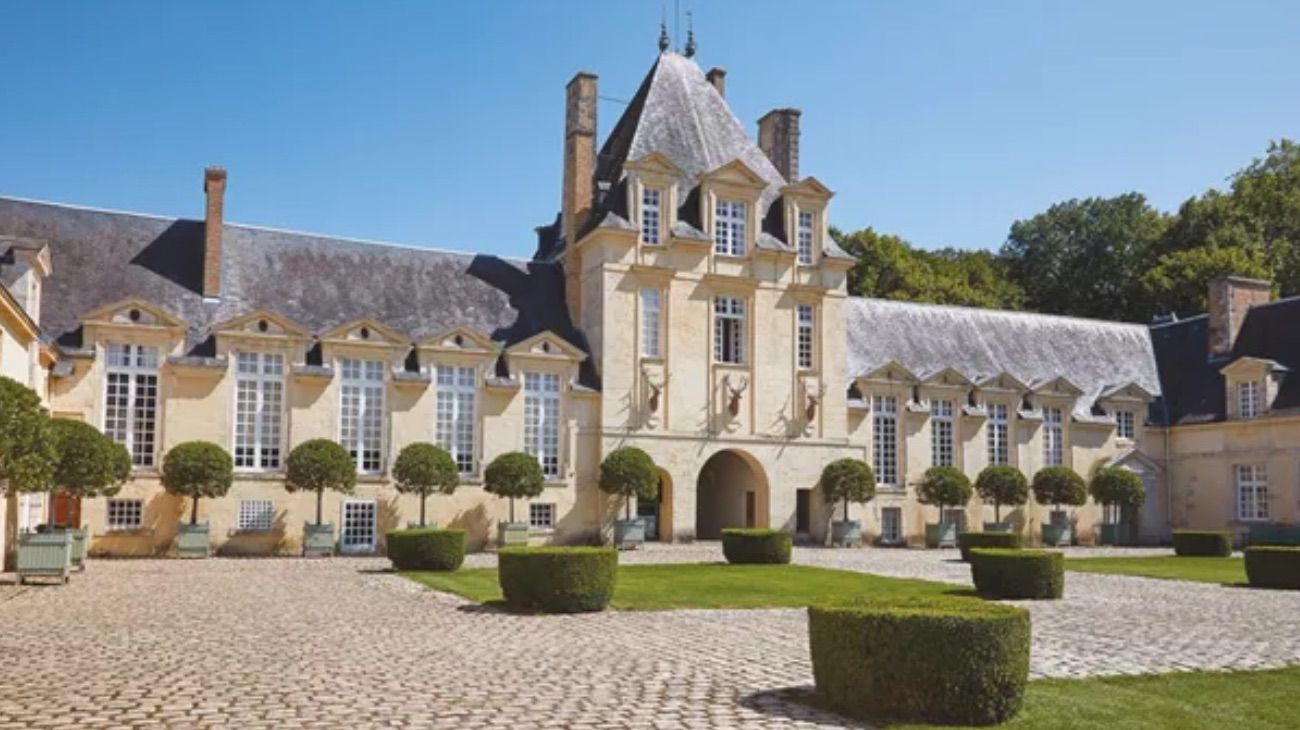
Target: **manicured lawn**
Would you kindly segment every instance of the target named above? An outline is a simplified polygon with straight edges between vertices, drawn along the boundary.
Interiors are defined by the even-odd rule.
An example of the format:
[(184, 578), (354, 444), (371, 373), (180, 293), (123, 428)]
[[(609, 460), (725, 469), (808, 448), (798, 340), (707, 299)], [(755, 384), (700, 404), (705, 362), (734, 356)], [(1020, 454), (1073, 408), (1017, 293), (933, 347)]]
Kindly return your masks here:
[[(1043, 680), (1031, 682), (1027, 690), (1025, 707), (1015, 719), (997, 727), (1011, 729), (1040, 729), (1124, 728), (1128, 730), (1177, 730), (1223, 728), (1281, 729), (1297, 727), (1296, 687), (1300, 687), (1300, 666), (1279, 670), (1227, 673), (1202, 672), (1076, 680)], [(926, 725), (886, 725), (893, 729), (937, 727)]]
[[(959, 587), (934, 582), (883, 577), (853, 572), (793, 565), (663, 564), (620, 566), (611, 607), (622, 610), (660, 610), (690, 608), (735, 608), (802, 607), (824, 598), (842, 599), (913, 595), (931, 595), (960, 591)], [(496, 569), (464, 569), (450, 573), (406, 572), (401, 574), (432, 589), (457, 594), (477, 602), (501, 600)]]
[(1246, 584), (1244, 564), (1241, 558), (1154, 556), (1140, 557), (1075, 558), (1066, 560), (1066, 569), (1072, 571), (1139, 576), (1223, 584)]

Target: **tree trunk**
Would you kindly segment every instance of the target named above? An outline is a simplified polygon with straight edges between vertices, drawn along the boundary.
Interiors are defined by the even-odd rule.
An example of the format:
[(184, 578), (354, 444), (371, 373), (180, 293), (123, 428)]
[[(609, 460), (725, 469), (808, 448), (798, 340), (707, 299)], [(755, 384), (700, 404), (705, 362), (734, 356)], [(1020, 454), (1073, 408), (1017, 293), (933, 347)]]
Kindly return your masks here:
[(196, 525), (197, 521), (197, 510), (199, 499), (197, 495), (193, 497), (191, 513), (190, 525), (192, 526)]
[(995, 500), (995, 523), (1001, 523), (1000, 516), (1000, 503)]
[(512, 524), (515, 520), (515, 509), (514, 511), (515, 503), (515, 499), (511, 496), (509, 504), (509, 520)]
[(426, 516), (425, 506), (427, 495), (422, 493), (420, 499), (420, 527), (424, 527), (426, 525), (425, 514)]
[(847, 522), (849, 519), (849, 500), (846, 498), (844, 501), (844, 520)]
[(631, 518), (630, 508), (631, 502), (631, 495), (627, 495), (625, 498), (625, 519), (630, 520)]
[(322, 523), (322, 512), (323, 494), (323, 490), (317, 490), (316, 511), (316, 524), (319, 525)]

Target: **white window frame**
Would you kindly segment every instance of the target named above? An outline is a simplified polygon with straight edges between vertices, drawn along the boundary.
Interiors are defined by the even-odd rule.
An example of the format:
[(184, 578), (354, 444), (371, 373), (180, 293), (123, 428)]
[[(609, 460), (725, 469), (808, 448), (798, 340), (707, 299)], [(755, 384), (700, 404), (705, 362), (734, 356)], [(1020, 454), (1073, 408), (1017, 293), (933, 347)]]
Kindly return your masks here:
[(477, 371), (473, 366), (453, 365), (437, 365), (434, 369), (434, 377), (436, 384), (435, 428), (438, 445), (449, 453), (457, 465), (458, 473), (464, 476), (475, 474), (477, 469)]
[(1136, 414), (1131, 410), (1117, 410), (1115, 415), (1116, 419), (1116, 435), (1118, 439), (1131, 440), (1135, 440), (1136, 430)]
[(723, 364), (744, 365), (746, 361), (747, 317), (747, 307), (745, 298), (733, 296), (714, 296), (714, 362)]
[(1004, 403), (986, 403), (987, 417), (986, 429), (987, 433), (987, 455), (989, 465), (1008, 465), (1010, 461), (1009, 432), (1009, 406)]
[(743, 201), (718, 199), (715, 205), (714, 228), (715, 254), (742, 257), (746, 255), (747, 212), (748, 204)]
[(1238, 520), (1244, 522), (1265, 522), (1269, 520), (1269, 500), (1267, 470), (1264, 464), (1239, 464), (1234, 466), (1235, 486)]
[(956, 406), (954, 400), (936, 399), (931, 402), (930, 408), (931, 414), (932, 466), (955, 466), (955, 420)]
[[(284, 355), (276, 353), (244, 351), (235, 353), (235, 367), (236, 377), (232, 424), (232, 452), (235, 470), (243, 472), (266, 472), (279, 470), (283, 464), (285, 369)], [(245, 399), (246, 394), (252, 397), (250, 401)]]
[(1237, 390), (1238, 416), (1243, 419), (1249, 419), (1258, 417), (1262, 411), (1262, 404), (1263, 382), (1256, 380), (1238, 382)]
[(1064, 464), (1064, 421), (1062, 408), (1048, 407), (1043, 409), (1043, 436), (1044, 462), (1045, 466), (1060, 466)]
[(662, 211), (663, 189), (652, 187), (643, 187), (641, 201), (641, 234), (642, 242), (647, 245), (660, 245), (662, 240)]
[(873, 463), (877, 486), (885, 488), (895, 488), (900, 484), (898, 470), (898, 434), (897, 397), (890, 395), (874, 395), (872, 401), (872, 415)]
[(242, 532), (269, 532), (274, 529), (275, 515), (275, 509), (273, 499), (240, 499), (237, 516), (237, 531)]
[(560, 377), (558, 373), (540, 372), (524, 372), (525, 407), (524, 442), (525, 452), (536, 457), (544, 475), (549, 480), (559, 479), (562, 473), (560, 456), (561, 452)]
[[(371, 475), (382, 473), (384, 467), (385, 395), (385, 365), (383, 361), (352, 358), (341, 358), (339, 441), (349, 452), (356, 464), (358, 474)], [(355, 403), (355, 408), (349, 407), (350, 400)]]
[(546, 531), (553, 530), (555, 525), (556, 509), (556, 503), (529, 502), (529, 526), (530, 530)]
[(663, 290), (656, 288), (645, 288), (640, 290), (639, 298), (641, 309), (641, 348), (643, 357), (657, 358), (662, 357), (662, 308)]
[(796, 367), (800, 370), (814, 370), (815, 363), (816, 339), (815, 335), (816, 317), (816, 310), (814, 306), (809, 304), (797, 304), (796, 309)]
[[(102, 431), (116, 442), (124, 445), (131, 454), (133, 468), (146, 469), (156, 466), (159, 418), (162, 401), (160, 392), (159, 349), (153, 346), (121, 343), (112, 343), (105, 346), (106, 362)], [(113, 405), (115, 399), (122, 400), (122, 405)]]
[(797, 215), (796, 230), (797, 252), (797, 263), (806, 266), (814, 264), (814, 228), (815, 222), (814, 213), (807, 211), (799, 211)]
[(880, 538), (882, 543), (889, 544), (895, 544), (903, 542), (903, 521), (902, 508), (898, 506), (886, 506), (881, 508), (881, 531)]
[(134, 498), (107, 498), (106, 503), (106, 530), (110, 532), (140, 530), (143, 524), (144, 507), (142, 499)]

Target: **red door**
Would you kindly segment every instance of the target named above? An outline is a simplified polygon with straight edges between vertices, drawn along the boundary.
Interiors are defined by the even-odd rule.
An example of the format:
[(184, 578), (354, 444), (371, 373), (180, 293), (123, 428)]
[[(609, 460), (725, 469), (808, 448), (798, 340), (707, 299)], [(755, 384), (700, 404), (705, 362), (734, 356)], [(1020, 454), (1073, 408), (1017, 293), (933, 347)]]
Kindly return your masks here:
[(52, 497), (50, 524), (58, 526), (63, 526), (77, 528), (81, 527), (81, 499), (62, 493), (55, 493)]

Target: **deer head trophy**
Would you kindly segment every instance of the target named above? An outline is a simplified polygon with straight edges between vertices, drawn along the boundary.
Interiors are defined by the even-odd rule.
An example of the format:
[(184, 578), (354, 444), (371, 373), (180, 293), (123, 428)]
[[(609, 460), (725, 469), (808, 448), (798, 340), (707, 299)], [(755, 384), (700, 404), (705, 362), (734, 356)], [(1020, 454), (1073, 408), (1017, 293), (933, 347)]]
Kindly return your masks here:
[(657, 413), (661, 394), (666, 382), (667, 377), (664, 376), (657, 380), (650, 372), (643, 368), (641, 372), (649, 390), (649, 395), (647, 403), (648, 411), (651, 415)]
[(738, 413), (741, 399), (748, 385), (748, 376), (741, 376), (738, 386), (733, 386), (730, 373), (724, 377), (724, 384), (728, 392), (727, 412), (734, 418)]
[(816, 415), (817, 409), (824, 394), (824, 386), (819, 382), (806, 385), (805, 396), (806, 401), (805, 414), (805, 420), (811, 424), (814, 420)]

